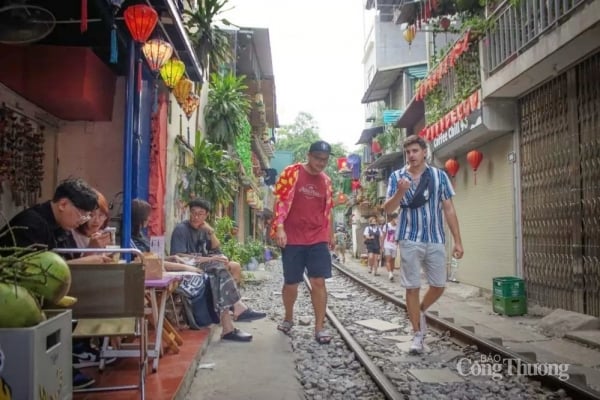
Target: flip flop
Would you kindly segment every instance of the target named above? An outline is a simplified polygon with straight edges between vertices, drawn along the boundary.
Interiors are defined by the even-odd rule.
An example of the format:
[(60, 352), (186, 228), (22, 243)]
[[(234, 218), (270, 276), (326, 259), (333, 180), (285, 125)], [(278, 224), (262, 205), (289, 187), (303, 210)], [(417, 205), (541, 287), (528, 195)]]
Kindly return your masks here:
[(315, 333), (315, 340), (320, 344), (329, 344), (333, 338), (327, 329), (323, 329)]
[(290, 334), (289, 333), (294, 325), (292, 321), (290, 321), (284, 320), (283, 322), (277, 325), (277, 329), (281, 331), (286, 334)]

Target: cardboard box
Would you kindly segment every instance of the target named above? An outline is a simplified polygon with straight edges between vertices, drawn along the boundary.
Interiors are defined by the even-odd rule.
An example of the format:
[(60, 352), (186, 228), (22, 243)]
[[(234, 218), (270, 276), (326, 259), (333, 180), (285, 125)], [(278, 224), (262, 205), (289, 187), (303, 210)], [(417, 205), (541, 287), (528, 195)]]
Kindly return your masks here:
[(144, 257), (145, 277), (146, 280), (154, 280), (163, 279), (165, 270), (164, 265), (163, 259), (154, 253), (144, 253)]
[(8, 385), (12, 393), (12, 399), (29, 400), (57, 399), (61, 400), (72, 399), (72, 325), (71, 310), (45, 310), (47, 320), (35, 326), (26, 328), (0, 328), (0, 358), (2, 366), (0, 372), (1, 384)]

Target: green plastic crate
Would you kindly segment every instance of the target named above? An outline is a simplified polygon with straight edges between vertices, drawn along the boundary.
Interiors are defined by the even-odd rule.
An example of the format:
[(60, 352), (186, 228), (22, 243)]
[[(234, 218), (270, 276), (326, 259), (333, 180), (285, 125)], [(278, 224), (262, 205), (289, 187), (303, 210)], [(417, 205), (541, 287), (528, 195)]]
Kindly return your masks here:
[(525, 284), (523, 279), (515, 277), (508, 276), (506, 277), (499, 277), (493, 278), (493, 295), (495, 296), (508, 298), (509, 297), (525, 297)]
[(509, 316), (514, 316), (523, 315), (527, 313), (527, 301), (526, 297), (522, 296), (518, 297), (511, 297), (493, 296), (493, 311), (497, 313)]

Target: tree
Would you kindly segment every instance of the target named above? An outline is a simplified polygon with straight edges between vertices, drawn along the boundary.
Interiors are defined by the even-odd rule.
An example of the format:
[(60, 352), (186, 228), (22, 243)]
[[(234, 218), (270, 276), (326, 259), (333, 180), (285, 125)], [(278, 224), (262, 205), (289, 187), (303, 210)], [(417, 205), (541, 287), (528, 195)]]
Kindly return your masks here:
[[(324, 140), (320, 136), (318, 124), (310, 113), (300, 112), (296, 118), (293, 124), (280, 127), (277, 132), (278, 138), (276, 148), (278, 150), (283, 150), (292, 151), (295, 162), (302, 162), (306, 161), (307, 154), (311, 143), (320, 140)], [(342, 143), (330, 143), (332, 148), (332, 153), (327, 167), (325, 171), (333, 182), (334, 191), (341, 190), (343, 178), (338, 172), (336, 159), (349, 153)]]

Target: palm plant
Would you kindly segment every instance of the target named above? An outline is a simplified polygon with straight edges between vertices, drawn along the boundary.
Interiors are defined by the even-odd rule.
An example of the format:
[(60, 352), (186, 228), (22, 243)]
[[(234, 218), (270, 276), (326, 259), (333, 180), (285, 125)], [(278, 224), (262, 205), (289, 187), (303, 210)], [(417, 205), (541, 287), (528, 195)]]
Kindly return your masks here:
[[(221, 65), (230, 61), (232, 57), (230, 38), (226, 31), (215, 25), (216, 19), (228, 2), (228, 0), (201, 0), (200, 4), (196, 11), (184, 10), (186, 30), (190, 38), (193, 43), (203, 71), (207, 71), (210, 59), (211, 70), (216, 71)], [(219, 19), (224, 25), (231, 25), (231, 23), (225, 19)]]
[(244, 130), (247, 120), (247, 114), (250, 108), (250, 102), (245, 92), (247, 86), (243, 83), (245, 76), (236, 77), (232, 74), (221, 75), (215, 73), (211, 74), (208, 98), (207, 104), (205, 108), (205, 119), (208, 138), (214, 143), (224, 146), (235, 143), (237, 135)]
[(193, 161), (190, 165), (182, 167), (182, 176), (178, 184), (180, 193), (183, 201), (188, 202), (195, 198), (202, 198), (210, 201), (216, 210), (219, 206), (228, 206), (233, 200), (233, 195), (237, 192), (238, 184), (238, 162), (230, 157), (227, 152), (218, 146), (200, 138), (199, 132), (197, 133), (194, 151), (194, 156)]

